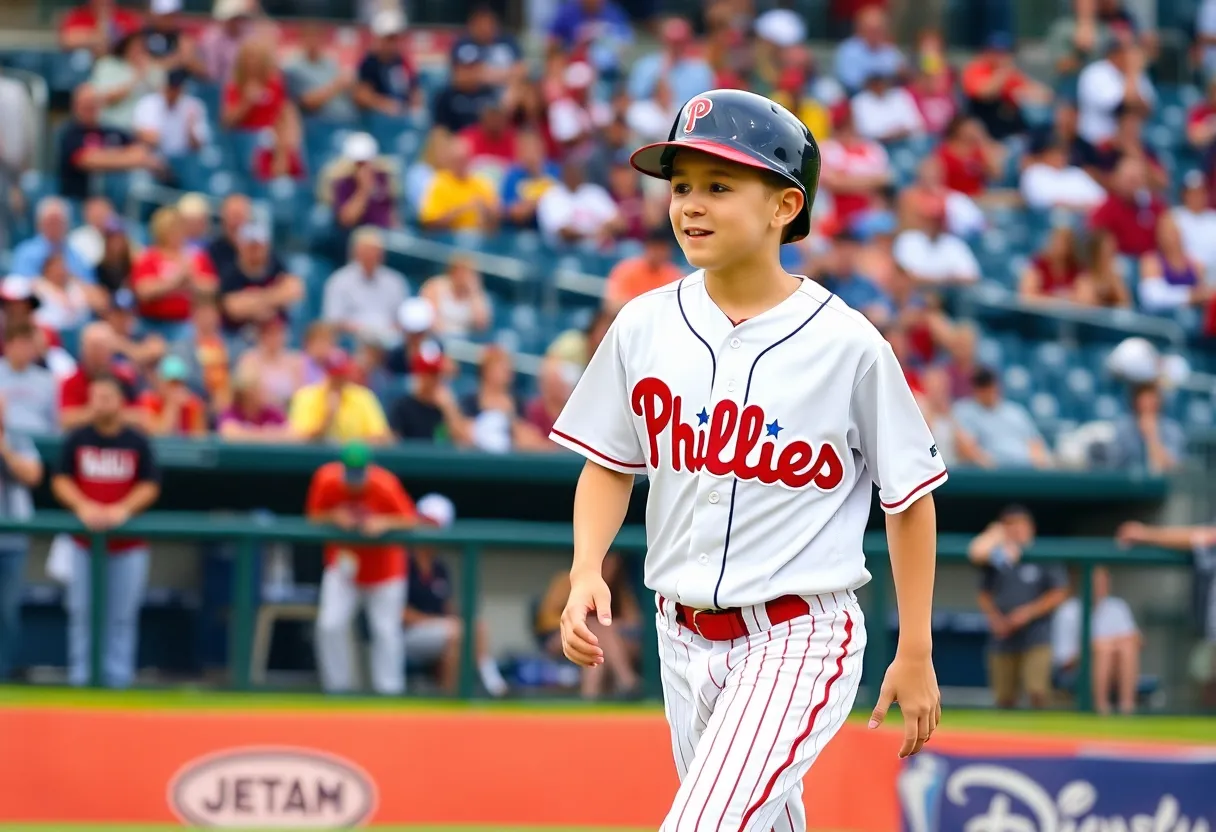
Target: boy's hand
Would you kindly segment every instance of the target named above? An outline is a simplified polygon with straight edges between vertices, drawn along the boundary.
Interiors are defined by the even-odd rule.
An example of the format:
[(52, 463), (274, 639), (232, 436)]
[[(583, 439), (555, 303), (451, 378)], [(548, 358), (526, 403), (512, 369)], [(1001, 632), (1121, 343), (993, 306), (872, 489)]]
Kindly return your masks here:
[(941, 697), (930, 655), (918, 656), (903, 655), (897, 652), (895, 659), (886, 672), (881, 688), (878, 702), (869, 721), (869, 728), (873, 729), (881, 725), (891, 704), (898, 701), (904, 720), (905, 736), (898, 755), (902, 759), (919, 752), (939, 724), (941, 716)]
[(601, 575), (597, 573), (572, 577), (570, 594), (561, 618), (561, 634), (564, 655), (575, 664), (586, 667), (593, 667), (603, 664), (603, 651), (598, 645), (598, 637), (586, 626), (587, 613), (596, 612), (601, 625), (611, 625), (611, 593)]

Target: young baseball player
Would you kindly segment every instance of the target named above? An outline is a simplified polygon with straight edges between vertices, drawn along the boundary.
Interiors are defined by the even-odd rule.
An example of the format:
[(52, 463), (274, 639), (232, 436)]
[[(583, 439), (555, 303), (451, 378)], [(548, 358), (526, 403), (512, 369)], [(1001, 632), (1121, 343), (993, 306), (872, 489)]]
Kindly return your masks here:
[(610, 595), (600, 565), (624, 519), (636, 474), (648, 475), (646, 583), (654, 592), (666, 714), (681, 784), (661, 830), (800, 831), (806, 828), (801, 784), (812, 763), (849, 714), (861, 675), (866, 626), (854, 592), (869, 580), (861, 548), (875, 483), (884, 512), (900, 618), (900, 642), (869, 723), (876, 728), (897, 700), (906, 726), (900, 757), (919, 752), (940, 720), (940, 697), (931, 658), (930, 614), (935, 567), (936, 523), (931, 491), (946, 480), (946, 470), (890, 346), (866, 319), (814, 281), (786, 273), (779, 264), (779, 245), (807, 237), (820, 168), (819, 149), (806, 127), (786, 109), (756, 94), (716, 89), (685, 104), (666, 142), (641, 148), (631, 160), (641, 173), (671, 181), (670, 219), (678, 241), (697, 272), (627, 303), (597, 349), (550, 437), (587, 458), (575, 497), (571, 592), (560, 624), (565, 655), (581, 666), (598, 666), (604, 658), (586, 616), (610, 626)]

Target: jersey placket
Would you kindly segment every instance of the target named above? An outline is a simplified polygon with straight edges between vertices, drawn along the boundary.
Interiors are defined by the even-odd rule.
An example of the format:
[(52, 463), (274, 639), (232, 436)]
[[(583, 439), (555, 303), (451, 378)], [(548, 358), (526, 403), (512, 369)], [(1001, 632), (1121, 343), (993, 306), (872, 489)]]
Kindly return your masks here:
[[(738, 484), (734, 476), (714, 476), (703, 464), (696, 476), (696, 495), (691, 520), (689, 568), (679, 581), (679, 596), (684, 603), (698, 607), (730, 606), (716, 598), (724, 575), (730, 568), (726, 561), (729, 556), (731, 526), (734, 521)], [(708, 401), (696, 416), (698, 446), (711, 447), (714, 429), (720, 429), (715, 417), (722, 402), (733, 401), (739, 413), (745, 403), (748, 374), (755, 358), (754, 350), (741, 332), (742, 325), (733, 327), (723, 338), (716, 352), (716, 373)], [(721, 460), (729, 460), (734, 456), (738, 433), (732, 429), (719, 454)]]

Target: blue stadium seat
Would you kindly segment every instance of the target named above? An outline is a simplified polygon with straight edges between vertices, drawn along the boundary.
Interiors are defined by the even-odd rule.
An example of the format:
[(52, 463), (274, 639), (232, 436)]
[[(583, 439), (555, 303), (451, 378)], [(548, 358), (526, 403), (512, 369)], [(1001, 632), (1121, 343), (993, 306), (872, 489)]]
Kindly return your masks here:
[(1213, 403), (1209, 397), (1194, 397), (1189, 402), (1181, 421), (1185, 429), (1204, 431), (1209, 430), (1213, 427), (1214, 421)]
[(1113, 420), (1124, 414), (1125, 408), (1117, 397), (1112, 395), (1103, 394), (1096, 397), (1093, 401), (1093, 405), (1090, 412), (1090, 418), (1105, 420)]
[[(40, 50), (12, 50), (0, 54), (0, 64), (11, 68), (26, 71), (42, 77), (48, 76), (49, 63), (53, 53)], [(91, 63), (87, 51), (83, 56)], [(69, 58), (67, 54), (58, 57)]]
[(1025, 366), (1019, 364), (1006, 367), (1003, 376), (1003, 388), (1005, 396), (1010, 400), (1024, 405), (1028, 403), (1033, 393), (1033, 381), (1031, 375)]

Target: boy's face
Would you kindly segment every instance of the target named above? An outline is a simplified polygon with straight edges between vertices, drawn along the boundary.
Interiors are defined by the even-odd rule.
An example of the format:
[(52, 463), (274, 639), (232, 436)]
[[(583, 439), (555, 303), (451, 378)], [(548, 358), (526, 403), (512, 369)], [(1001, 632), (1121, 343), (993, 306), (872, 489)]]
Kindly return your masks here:
[(673, 230), (688, 262), (696, 268), (721, 269), (750, 256), (761, 246), (771, 245), (780, 239), (781, 229), (796, 217), (801, 207), (801, 196), (795, 188), (776, 189), (755, 169), (694, 151), (682, 151), (676, 156), (673, 168), (669, 214)]

